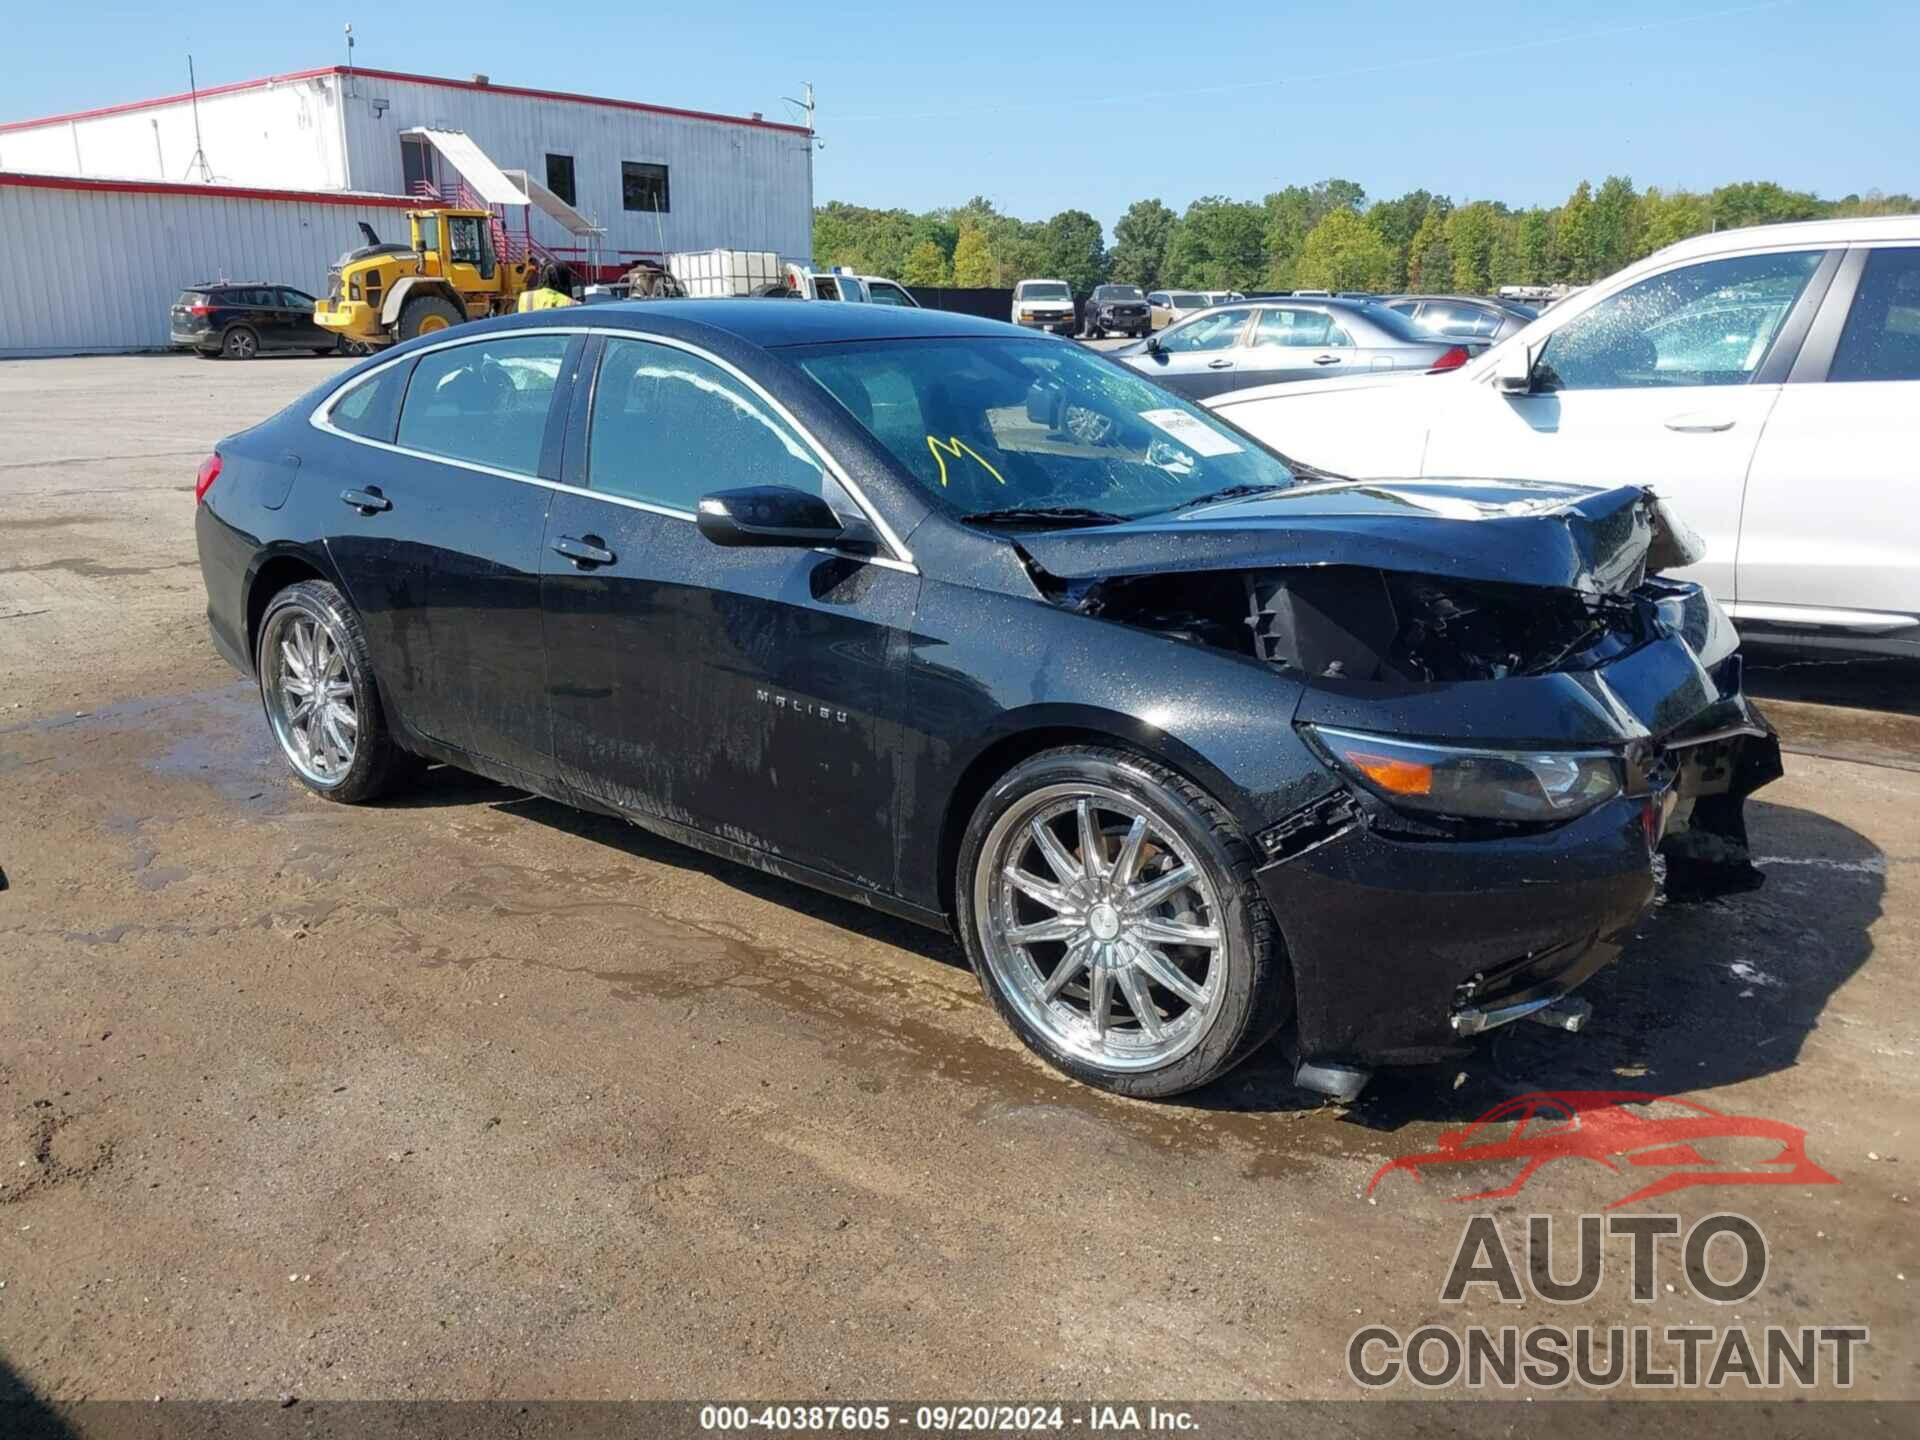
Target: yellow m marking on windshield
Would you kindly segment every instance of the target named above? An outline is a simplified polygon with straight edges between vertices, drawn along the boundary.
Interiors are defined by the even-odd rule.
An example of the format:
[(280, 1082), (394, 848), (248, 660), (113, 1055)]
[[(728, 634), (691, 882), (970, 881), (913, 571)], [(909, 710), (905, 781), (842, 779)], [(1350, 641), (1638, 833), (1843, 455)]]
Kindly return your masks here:
[(948, 457), (958, 460), (963, 453), (981, 466), (998, 482), (1004, 486), (1007, 482), (994, 466), (957, 436), (951, 436), (944, 442), (932, 435), (927, 435), (926, 442), (939, 468), (939, 482), (944, 489), (949, 484), (947, 461)]

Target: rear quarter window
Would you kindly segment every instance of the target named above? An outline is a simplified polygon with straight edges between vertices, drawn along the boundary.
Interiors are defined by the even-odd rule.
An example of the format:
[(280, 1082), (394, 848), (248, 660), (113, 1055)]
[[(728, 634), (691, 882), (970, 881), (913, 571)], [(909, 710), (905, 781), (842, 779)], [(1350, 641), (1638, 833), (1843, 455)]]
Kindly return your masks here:
[(328, 414), (328, 421), (334, 428), (358, 437), (392, 444), (395, 437), (402, 399), (413, 364), (406, 362), (389, 366), (354, 383), (341, 392)]

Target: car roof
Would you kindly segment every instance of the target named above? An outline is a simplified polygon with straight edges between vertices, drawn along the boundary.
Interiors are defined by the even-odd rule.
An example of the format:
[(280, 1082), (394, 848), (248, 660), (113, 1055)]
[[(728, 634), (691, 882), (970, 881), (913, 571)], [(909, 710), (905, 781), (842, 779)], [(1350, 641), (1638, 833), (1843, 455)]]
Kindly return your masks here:
[[(648, 330), (660, 320), (698, 325), (727, 333), (750, 344), (766, 348), (857, 340), (958, 336), (1029, 337), (1031, 333), (1001, 321), (938, 310), (835, 301), (740, 297), (707, 299), (620, 301), (594, 305), (580, 323), (601, 327)], [(568, 321), (551, 310), (504, 318), (549, 326)]]
[(1896, 215), (1782, 223), (1722, 230), (1682, 240), (1655, 253), (1662, 258), (1680, 259), (1737, 253), (1757, 248), (1773, 249), (1809, 245), (1825, 246), (1913, 241), (1920, 242), (1920, 215)]

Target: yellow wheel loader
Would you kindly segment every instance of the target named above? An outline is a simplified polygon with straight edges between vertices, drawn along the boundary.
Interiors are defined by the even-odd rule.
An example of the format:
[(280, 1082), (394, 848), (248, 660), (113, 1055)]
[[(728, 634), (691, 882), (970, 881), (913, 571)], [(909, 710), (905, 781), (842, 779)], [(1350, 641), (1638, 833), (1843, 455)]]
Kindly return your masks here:
[(514, 311), (521, 293), (535, 283), (537, 267), (532, 261), (514, 263), (497, 254), (491, 213), (485, 209), (438, 209), (408, 212), (412, 244), (382, 243), (369, 224), (359, 222), (366, 244), (341, 256), (329, 273), (328, 295), (315, 303), (315, 323), (353, 346), (373, 349), (445, 329), (466, 320)]

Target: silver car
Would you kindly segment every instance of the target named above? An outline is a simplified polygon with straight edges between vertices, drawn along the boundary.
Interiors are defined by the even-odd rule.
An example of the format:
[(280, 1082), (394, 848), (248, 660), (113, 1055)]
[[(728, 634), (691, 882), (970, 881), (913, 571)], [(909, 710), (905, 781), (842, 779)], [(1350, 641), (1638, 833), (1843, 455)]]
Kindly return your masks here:
[(1404, 317), (1375, 303), (1327, 298), (1251, 302), (1210, 309), (1183, 320), (1145, 340), (1109, 353), (1168, 388), (1198, 400), (1243, 388), (1311, 378), (1388, 371), (1443, 371), (1462, 365), (1481, 347), (1420, 332)]

